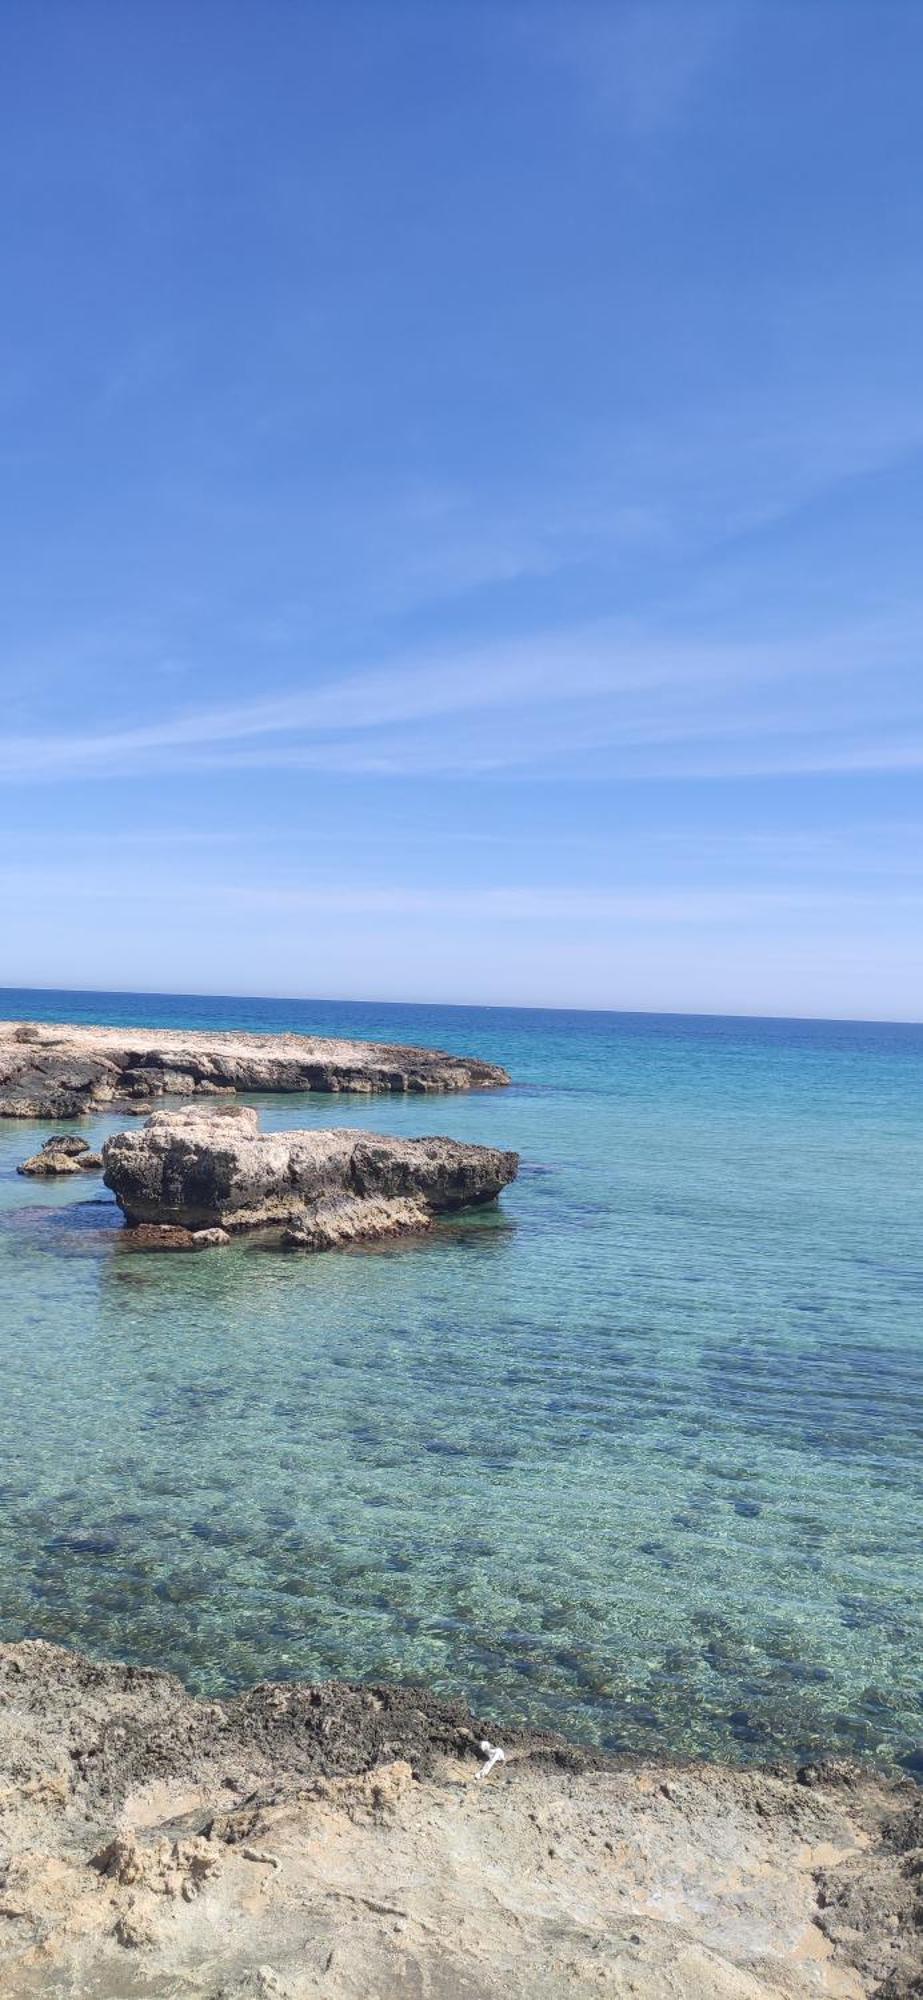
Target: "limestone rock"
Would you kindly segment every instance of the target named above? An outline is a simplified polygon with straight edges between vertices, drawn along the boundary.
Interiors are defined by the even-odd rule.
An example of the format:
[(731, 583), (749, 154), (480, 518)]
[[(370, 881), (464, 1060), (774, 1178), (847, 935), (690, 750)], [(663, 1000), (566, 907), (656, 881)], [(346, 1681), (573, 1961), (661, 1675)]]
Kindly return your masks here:
[(44, 1142), (39, 1152), (20, 1164), (16, 1171), (21, 1174), (38, 1177), (54, 1177), (87, 1171), (100, 1171), (102, 1164), (101, 1154), (92, 1152), (87, 1141), (74, 1135), (56, 1135)]
[(429, 1228), (432, 1217), (424, 1202), (407, 1198), (379, 1199), (367, 1197), (344, 1198), (327, 1203), (318, 1202), (309, 1222), (290, 1225), (283, 1230), (282, 1243), (287, 1248), (317, 1251), (331, 1249), (350, 1242), (423, 1231)]
[(136, 1030), (49, 1024), (0, 1022), (0, 1116), (73, 1117), (101, 1107), (146, 1109), (160, 1096), (214, 1096), (239, 1092), (426, 1092), (490, 1088), (510, 1082), (506, 1070), (484, 1061), (421, 1048), (287, 1034), (202, 1033), (151, 1029)]
[(103, 1147), (104, 1177), (134, 1229), (155, 1227), (196, 1232), (268, 1227), (285, 1232), (286, 1242), (314, 1250), (426, 1226), (433, 1215), (491, 1201), (517, 1175), (518, 1157), (514, 1153), (442, 1138), (403, 1139), (344, 1129), (261, 1133), (255, 1109), (225, 1105), (156, 1112), (142, 1128), (116, 1134)]
[(42, 1152), (47, 1153), (52, 1151), (78, 1159), (90, 1150), (88, 1141), (79, 1135), (67, 1134), (53, 1134), (43, 1143)]
[(528, 1730), (502, 1729), (507, 1759), (487, 1781), (477, 1775), (496, 1724), (418, 1686), (264, 1683), (224, 1700), (193, 1698), (172, 1675), (91, 1660), (36, 1641), (0, 1646), (0, 1991), (4, 2000), (123, 1999), (255, 2000), (272, 1992), (298, 2000), (410, 2000), (797, 2000), (909, 2000), (921, 1992), (919, 1794), (912, 1782), (868, 1769), (804, 1786), (792, 1772), (602, 1757)]

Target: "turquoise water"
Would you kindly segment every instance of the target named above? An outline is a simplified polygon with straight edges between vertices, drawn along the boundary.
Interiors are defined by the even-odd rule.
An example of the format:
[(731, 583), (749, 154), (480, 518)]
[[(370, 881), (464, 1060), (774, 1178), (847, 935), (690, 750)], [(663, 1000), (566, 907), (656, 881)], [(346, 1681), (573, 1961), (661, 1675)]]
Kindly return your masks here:
[[(245, 1244), (198, 1259), (119, 1253), (117, 1214), (97, 1182), (25, 1182), (13, 1169), (51, 1127), (0, 1122), (0, 1628), (173, 1668), (196, 1688), (217, 1691), (268, 1676), (412, 1678), (464, 1695), (498, 1722), (531, 1720), (607, 1746), (748, 1758), (830, 1751), (923, 1764), (923, 1028), (508, 1011), (0, 992), (2, 1016), (352, 1033), (437, 1044), (505, 1061), (517, 1080), (509, 1092), (433, 1099), (264, 1099), (264, 1124), (372, 1124), (388, 1132), (440, 1132), (519, 1148), (523, 1174), (496, 1211), (457, 1219), (429, 1239), (382, 1251), (299, 1258)], [(119, 1120), (93, 1119), (80, 1127), (94, 1145)]]

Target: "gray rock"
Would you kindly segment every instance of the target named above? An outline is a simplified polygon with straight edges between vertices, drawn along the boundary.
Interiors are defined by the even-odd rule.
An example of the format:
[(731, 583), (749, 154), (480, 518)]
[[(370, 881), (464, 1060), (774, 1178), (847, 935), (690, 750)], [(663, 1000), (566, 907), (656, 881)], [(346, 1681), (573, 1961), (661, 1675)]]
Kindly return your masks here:
[(146, 1110), (161, 1096), (229, 1096), (237, 1092), (425, 1092), (490, 1088), (510, 1082), (506, 1070), (487, 1062), (426, 1049), (297, 1035), (212, 1034), (0, 1022), (0, 1116), (74, 1117), (93, 1109)]
[(132, 1226), (164, 1225), (193, 1232), (267, 1227), (286, 1233), (286, 1240), (312, 1250), (427, 1227), (433, 1215), (493, 1200), (517, 1174), (517, 1154), (442, 1138), (401, 1139), (345, 1129), (260, 1133), (257, 1111), (240, 1106), (194, 1106), (153, 1114), (142, 1128), (115, 1134), (103, 1147), (104, 1177)]

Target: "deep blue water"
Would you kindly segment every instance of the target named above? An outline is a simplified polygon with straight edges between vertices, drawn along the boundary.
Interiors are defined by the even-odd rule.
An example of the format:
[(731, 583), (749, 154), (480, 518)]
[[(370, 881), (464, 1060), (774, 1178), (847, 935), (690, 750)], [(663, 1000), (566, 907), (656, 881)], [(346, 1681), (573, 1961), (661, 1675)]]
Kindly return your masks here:
[[(524, 1169), (498, 1208), (385, 1251), (298, 1258), (245, 1244), (195, 1259), (119, 1254), (117, 1213), (94, 1182), (25, 1182), (14, 1166), (49, 1128), (0, 1122), (0, 1633), (37, 1635), (173, 1668), (195, 1687), (217, 1690), (269, 1675), (423, 1678), (503, 1721), (530, 1719), (606, 1745), (749, 1758), (827, 1750), (923, 1764), (923, 1027), (7, 990), (3, 1017), (353, 1034), (463, 1049), (505, 1062), (516, 1080), (511, 1091), (434, 1099), (265, 1099), (265, 1124), (358, 1123), (398, 1132), (439, 1131), (519, 1148)], [(95, 1118), (81, 1128), (94, 1140), (121, 1121)]]

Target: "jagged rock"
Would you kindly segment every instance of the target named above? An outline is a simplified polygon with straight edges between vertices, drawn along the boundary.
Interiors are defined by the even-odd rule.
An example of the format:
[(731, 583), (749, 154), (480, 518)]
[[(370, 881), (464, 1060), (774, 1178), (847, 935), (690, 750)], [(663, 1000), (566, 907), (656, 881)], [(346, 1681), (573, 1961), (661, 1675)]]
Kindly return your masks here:
[(92, 1152), (87, 1141), (74, 1135), (53, 1135), (40, 1147), (39, 1152), (20, 1164), (17, 1169), (19, 1174), (40, 1177), (54, 1177), (86, 1171), (100, 1171), (102, 1164), (101, 1154)]
[(142, 1129), (117, 1133), (103, 1147), (104, 1177), (137, 1235), (138, 1226), (197, 1231), (273, 1227), (286, 1233), (286, 1240), (313, 1249), (425, 1227), (434, 1214), (490, 1201), (516, 1176), (517, 1154), (441, 1138), (398, 1139), (348, 1129), (260, 1133), (257, 1111), (245, 1106), (195, 1107), (154, 1113)]
[(231, 1238), (229, 1232), (222, 1228), (216, 1227), (198, 1230), (193, 1232), (193, 1243), (195, 1248), (201, 1250), (229, 1245)]
[(487, 1062), (426, 1049), (297, 1035), (223, 1034), (0, 1022), (0, 1116), (73, 1117), (97, 1108), (144, 1109), (161, 1095), (210, 1096), (240, 1092), (425, 1092), (490, 1088), (510, 1082), (506, 1070)]

